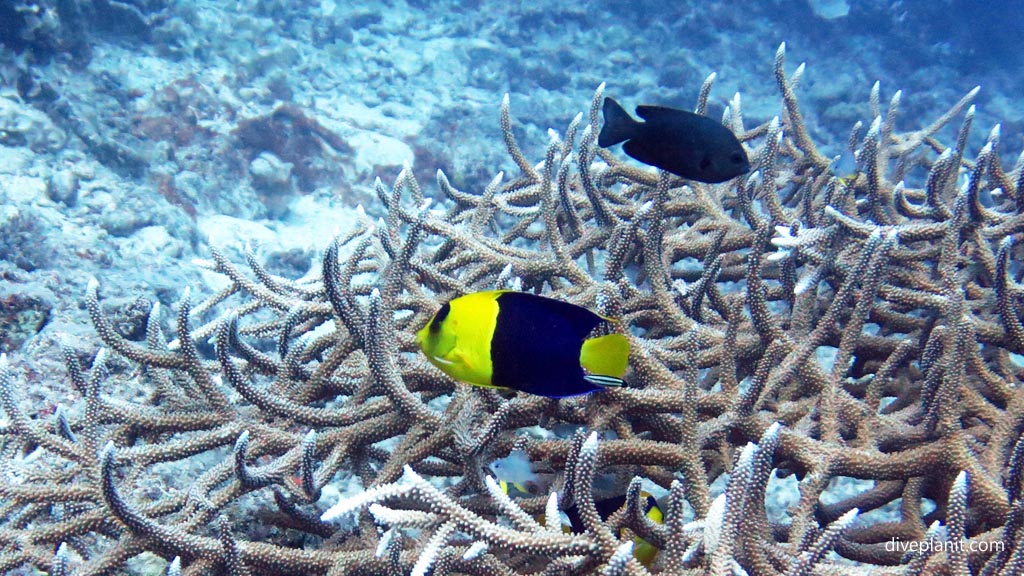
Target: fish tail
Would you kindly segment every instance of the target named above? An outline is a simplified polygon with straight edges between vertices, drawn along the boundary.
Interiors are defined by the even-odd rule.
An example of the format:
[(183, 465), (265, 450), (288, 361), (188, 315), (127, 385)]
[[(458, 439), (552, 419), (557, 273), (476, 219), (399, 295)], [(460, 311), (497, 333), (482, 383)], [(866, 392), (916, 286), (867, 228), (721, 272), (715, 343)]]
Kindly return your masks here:
[(598, 137), (598, 145), (603, 148), (609, 147), (634, 137), (636, 127), (639, 123), (629, 115), (627, 111), (617, 102), (609, 97), (605, 97), (603, 105), (603, 111), (604, 123)]
[(604, 386), (622, 386), (622, 378), (627, 368), (629, 349), (628, 339), (623, 334), (613, 333), (602, 336), (585, 340), (581, 348), (580, 357), (580, 364), (587, 374), (587, 380), (592, 383)]

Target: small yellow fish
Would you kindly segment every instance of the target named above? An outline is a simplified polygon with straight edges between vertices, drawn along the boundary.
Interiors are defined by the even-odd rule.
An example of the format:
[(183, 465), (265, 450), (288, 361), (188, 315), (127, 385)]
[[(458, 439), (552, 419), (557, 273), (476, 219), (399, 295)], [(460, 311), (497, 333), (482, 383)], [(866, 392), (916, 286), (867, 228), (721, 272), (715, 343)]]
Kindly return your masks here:
[(585, 394), (611, 386), (622, 386), (629, 356), (629, 343), (625, 336), (615, 332), (595, 335), (599, 326), (615, 324), (611, 320), (582, 307), (551, 298), (515, 291), (482, 291), (458, 297), (445, 304), (417, 334), (419, 346), (429, 361), (454, 379), (477, 386), (509, 388), (532, 394), (555, 398)]
[[(634, 535), (633, 540), (634, 544), (633, 555), (642, 565), (649, 568), (653, 563), (660, 550), (654, 545), (638, 535)], [(656, 499), (648, 492), (642, 491), (640, 495), (644, 512), (647, 518), (657, 524), (663, 524), (663, 513)], [(582, 521), (575, 505), (564, 511), (563, 517), (562, 532), (568, 534), (584, 532)], [(595, 506), (600, 516), (604, 521), (625, 504), (626, 499), (624, 495), (596, 501)], [(511, 496), (518, 495), (515, 491), (523, 492), (524, 496), (536, 495), (522, 490), (515, 485), (501, 480), (499, 484), (505, 493)], [(543, 525), (545, 521), (543, 514), (534, 518)]]

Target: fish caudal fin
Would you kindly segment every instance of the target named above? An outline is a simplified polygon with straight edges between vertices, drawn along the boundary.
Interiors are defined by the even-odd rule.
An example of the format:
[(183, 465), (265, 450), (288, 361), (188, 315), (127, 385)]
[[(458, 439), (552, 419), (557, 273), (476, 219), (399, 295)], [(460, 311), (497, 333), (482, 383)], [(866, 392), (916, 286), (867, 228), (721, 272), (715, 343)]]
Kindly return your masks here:
[(602, 336), (585, 340), (582, 345), (580, 352), (580, 365), (586, 373), (585, 379), (590, 383), (604, 387), (613, 386), (624, 386), (622, 379), (627, 367), (629, 352), (629, 344), (627, 339), (623, 334), (613, 333)]
[(603, 104), (603, 112), (604, 122), (598, 137), (598, 145), (603, 148), (609, 147), (634, 137), (636, 127), (639, 123), (630, 116), (626, 110), (613, 99), (606, 97)]

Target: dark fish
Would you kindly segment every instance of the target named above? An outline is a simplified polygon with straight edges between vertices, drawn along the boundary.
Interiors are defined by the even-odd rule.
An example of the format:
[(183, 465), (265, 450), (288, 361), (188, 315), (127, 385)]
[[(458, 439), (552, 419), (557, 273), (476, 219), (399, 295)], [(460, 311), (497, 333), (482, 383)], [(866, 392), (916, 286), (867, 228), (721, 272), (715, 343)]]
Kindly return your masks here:
[(647, 105), (638, 106), (635, 111), (645, 122), (636, 121), (613, 98), (605, 98), (603, 105), (604, 124), (598, 138), (598, 145), (606, 148), (624, 141), (623, 150), (631, 157), (639, 161), (662, 169), (687, 179), (708, 183), (720, 183), (748, 172), (750, 165), (745, 150), (732, 132), (722, 124), (707, 117), (678, 109)]

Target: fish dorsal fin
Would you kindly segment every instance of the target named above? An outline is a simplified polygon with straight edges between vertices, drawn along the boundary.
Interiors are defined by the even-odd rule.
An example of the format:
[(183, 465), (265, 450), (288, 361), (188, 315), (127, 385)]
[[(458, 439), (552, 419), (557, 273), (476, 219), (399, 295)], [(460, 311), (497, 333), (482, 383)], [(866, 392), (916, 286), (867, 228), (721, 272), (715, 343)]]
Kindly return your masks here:
[(667, 107), (651, 105), (640, 105), (636, 107), (636, 114), (640, 117), (647, 121), (655, 121), (661, 119), (686, 117), (698, 115), (682, 110)]

